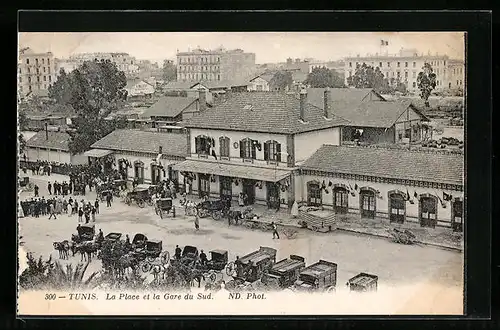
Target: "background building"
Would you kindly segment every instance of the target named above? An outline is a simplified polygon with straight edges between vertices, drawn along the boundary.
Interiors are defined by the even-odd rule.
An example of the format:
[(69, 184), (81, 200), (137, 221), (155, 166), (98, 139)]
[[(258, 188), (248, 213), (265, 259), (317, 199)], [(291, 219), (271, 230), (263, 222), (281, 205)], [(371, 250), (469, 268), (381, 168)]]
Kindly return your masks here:
[[(436, 91), (442, 91), (450, 88), (450, 79), (449, 72), (451, 64), (448, 55), (443, 55), (419, 54), (416, 49), (401, 49), (398, 54), (369, 54), (363, 57), (358, 56), (345, 58), (345, 77), (347, 85), (347, 78), (355, 74), (356, 66), (365, 63), (376, 68), (378, 66), (386, 78), (396, 83), (398, 81), (405, 84), (409, 92), (418, 92), (417, 81), (417, 77), (425, 63), (430, 63), (437, 77), (437, 82)], [(464, 64), (461, 60), (462, 73), (464, 70)]]
[(465, 70), (464, 61), (458, 60), (450, 60), (448, 70), (448, 85), (449, 89), (454, 90), (464, 90), (465, 80)]
[(206, 80), (211, 81), (232, 80), (244, 78), (248, 77), (254, 73), (255, 69), (255, 53), (245, 53), (242, 49), (226, 50), (222, 47), (215, 50), (204, 50), (199, 48), (192, 51), (177, 53), (177, 81), (193, 81)]
[(78, 61), (67, 59), (57, 59), (56, 57), (55, 61), (56, 69), (56, 76), (60, 75), (61, 68), (62, 70), (63, 68), (66, 73), (67, 74), (71, 72), (76, 69), (79, 65)]
[(139, 71), (139, 67), (137, 61), (135, 57), (131, 56), (127, 53), (81, 53), (77, 54), (70, 55), (70, 60), (74, 60), (80, 65), (87, 61), (93, 61), (94, 59), (101, 60), (109, 60), (117, 66), (118, 70), (123, 71), (127, 75), (136, 75)]
[(18, 90), (21, 97), (24, 97), (35, 91), (47, 91), (49, 87), (55, 80), (56, 74), (56, 70), (54, 57), (51, 52), (41, 53), (37, 53), (28, 47), (19, 51), (18, 66)]

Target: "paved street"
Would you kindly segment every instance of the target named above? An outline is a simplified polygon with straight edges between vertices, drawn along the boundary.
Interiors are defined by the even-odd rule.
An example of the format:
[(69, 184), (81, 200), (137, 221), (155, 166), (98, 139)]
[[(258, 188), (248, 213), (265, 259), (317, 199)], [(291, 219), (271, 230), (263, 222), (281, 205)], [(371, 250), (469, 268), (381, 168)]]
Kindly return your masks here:
[[(406, 246), (393, 243), (388, 240), (369, 236), (336, 232), (325, 234), (317, 233), (307, 230), (300, 230), (296, 239), (272, 239), (272, 233), (233, 226), (228, 227), (227, 222), (214, 220), (210, 218), (200, 219), (200, 231), (194, 229), (194, 218), (183, 216), (183, 210), (179, 210), (176, 218), (169, 217), (162, 219), (156, 215), (153, 208), (148, 206), (142, 209), (133, 204), (129, 207), (117, 198), (111, 208), (106, 208), (104, 203), (101, 207), (101, 214), (97, 215), (96, 232), (100, 227), (105, 234), (112, 232), (118, 232), (129, 235), (131, 240), (136, 233), (144, 233), (149, 239), (159, 239), (163, 241), (163, 249), (172, 253), (176, 245), (193, 245), (207, 252), (212, 249), (224, 249), (229, 251), (229, 259), (234, 260), (237, 255), (242, 256), (262, 246), (275, 247), (278, 251), (277, 259), (285, 258), (292, 254), (297, 254), (306, 258), (306, 263), (310, 264), (322, 259), (338, 263), (338, 285), (345, 283), (347, 279), (362, 271), (379, 275), (379, 287), (425, 283), (431, 281), (433, 284), (460, 290), (463, 284), (462, 269), (463, 254), (426, 246)], [(67, 239), (76, 231), (77, 217), (63, 215), (54, 220), (50, 220), (46, 217), (35, 218), (27, 217), (19, 219), (20, 233), (23, 237), (24, 249), (38, 255), (46, 255), (50, 253), (57, 258), (57, 253), (53, 251), (52, 242)], [(36, 182), (40, 183), (40, 196), (47, 196), (45, 178), (35, 178)], [(99, 270), (101, 261), (95, 260), (92, 264), (92, 270)], [(20, 195), (21, 201), (33, 194), (24, 192)], [(86, 196), (86, 200), (95, 200), (95, 192)], [(72, 262), (80, 260), (75, 257)]]

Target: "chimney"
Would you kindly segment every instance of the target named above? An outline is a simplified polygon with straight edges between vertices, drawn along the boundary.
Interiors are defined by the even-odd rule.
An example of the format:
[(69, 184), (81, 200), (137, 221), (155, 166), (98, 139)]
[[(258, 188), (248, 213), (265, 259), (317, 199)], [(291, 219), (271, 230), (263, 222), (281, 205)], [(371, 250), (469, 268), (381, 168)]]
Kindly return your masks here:
[(49, 138), (48, 129), (48, 124), (46, 121), (45, 126), (46, 140), (50, 139)]
[(200, 88), (199, 91), (199, 108), (200, 112), (202, 112), (206, 110), (206, 91), (202, 88)]
[(307, 91), (304, 86), (301, 90), (300, 93), (300, 120), (304, 121), (305, 123), (305, 109), (307, 97)]
[(331, 113), (330, 109), (331, 105), (331, 90), (327, 87), (324, 92), (324, 114), (325, 118), (330, 118), (330, 113)]

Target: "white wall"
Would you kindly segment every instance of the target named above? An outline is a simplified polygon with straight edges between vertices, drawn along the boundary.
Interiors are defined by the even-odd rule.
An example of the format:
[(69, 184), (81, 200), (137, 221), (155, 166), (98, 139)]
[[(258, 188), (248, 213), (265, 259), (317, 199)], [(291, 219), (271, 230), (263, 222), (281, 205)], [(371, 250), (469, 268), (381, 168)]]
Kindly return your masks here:
[[(240, 156), (239, 141), (245, 138), (257, 140), (262, 143), (262, 151), (256, 150), (256, 159), (254, 162), (255, 165), (267, 165), (267, 161), (264, 161), (264, 142), (270, 140), (274, 140), (281, 144), (281, 151), (286, 152), (286, 135), (265, 133), (249, 132), (229, 131), (202, 129), (190, 129), (191, 139), (191, 157), (197, 158), (195, 138), (200, 135), (205, 135), (214, 138), (215, 142), (215, 150), (217, 155), (219, 155), (220, 146), (219, 139), (222, 135), (230, 138), (230, 161), (241, 164), (243, 162)], [(281, 157), (280, 167), (287, 166), (287, 158), (286, 154), (282, 154)], [(238, 148), (234, 149), (234, 142), (238, 142)], [(276, 165), (269, 165), (274, 168)]]
[[(411, 199), (415, 200), (413, 205), (406, 201), (406, 211), (407, 221), (414, 221), (418, 222), (418, 201), (414, 196), (414, 191), (418, 194), (430, 194), (439, 196), (442, 200), (443, 190), (421, 187), (405, 186), (376, 182), (357, 181), (338, 178), (304, 175), (297, 178), (296, 200), (307, 203), (307, 182), (314, 180), (319, 181), (320, 185), (324, 180), (330, 193), (322, 192), (322, 203), (327, 208), (332, 208), (333, 204), (333, 196), (331, 187), (328, 187), (330, 180), (333, 184), (343, 184), (354, 187), (356, 183), (360, 187), (370, 187), (379, 191), (382, 198), (376, 198), (376, 204), (377, 216), (388, 217), (388, 192), (394, 190), (399, 190), (406, 193), (408, 189)], [(438, 200), (437, 217), (439, 225), (449, 225), (451, 221), (451, 202), (446, 202), (446, 208), (443, 208)], [(359, 189), (353, 198), (349, 193), (348, 201), (349, 211), (355, 213), (359, 213)], [(448, 194), (452, 194), (453, 198), (464, 196), (463, 192), (455, 191), (443, 191)]]
[(72, 157), (70, 153), (58, 150), (50, 150), (39, 148), (33, 148), (27, 147), (26, 152), (27, 160), (30, 161), (38, 161), (36, 160), (44, 161), (64, 163), (71, 163)]
[(340, 143), (340, 127), (335, 127), (333, 128), (327, 129), (297, 134), (295, 136), (295, 158), (296, 164), (304, 161), (307, 159), (317, 150), (324, 144), (339, 145)]
[[(145, 183), (150, 183), (152, 178), (151, 177), (151, 165), (154, 155), (143, 154), (139, 155), (139, 154), (135, 155), (124, 153), (114, 153), (115, 161), (115, 165), (118, 170), (118, 160), (122, 158), (126, 159), (131, 163), (132, 167), (127, 169), (128, 178), (131, 179), (135, 176), (134, 168), (134, 163), (137, 161), (142, 161), (144, 164), (144, 179)], [(178, 161), (167, 159), (161, 159), (160, 162), (163, 166), (165, 170), (165, 177), (161, 171), (161, 179), (168, 177), (168, 165), (177, 163), (181, 161)], [(179, 183), (182, 184), (182, 178), (179, 174)]]
[(248, 91), (269, 91), (270, 89), (269, 83), (266, 80), (259, 77), (255, 79), (250, 82), (247, 88)]

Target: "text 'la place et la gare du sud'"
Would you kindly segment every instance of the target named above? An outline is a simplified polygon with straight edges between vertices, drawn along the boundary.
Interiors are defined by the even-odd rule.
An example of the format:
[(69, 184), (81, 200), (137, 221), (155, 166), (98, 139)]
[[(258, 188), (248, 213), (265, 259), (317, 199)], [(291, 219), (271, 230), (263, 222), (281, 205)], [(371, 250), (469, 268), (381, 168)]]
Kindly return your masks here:
[[(182, 294), (175, 294), (167, 293), (161, 294), (153, 293), (141, 294), (119, 293), (106, 293), (105, 300), (123, 300), (127, 301), (148, 300), (208, 300), (216, 298), (212, 293), (200, 293), (194, 294), (190, 293)], [(257, 293), (253, 292), (251, 293), (246, 293), (242, 294), (238, 293), (227, 293), (227, 299), (234, 299), (238, 300), (240, 299), (261, 300), (266, 299), (265, 293)], [(70, 293), (68, 295), (69, 300), (99, 300), (99, 296), (94, 293), (90, 294)]]

